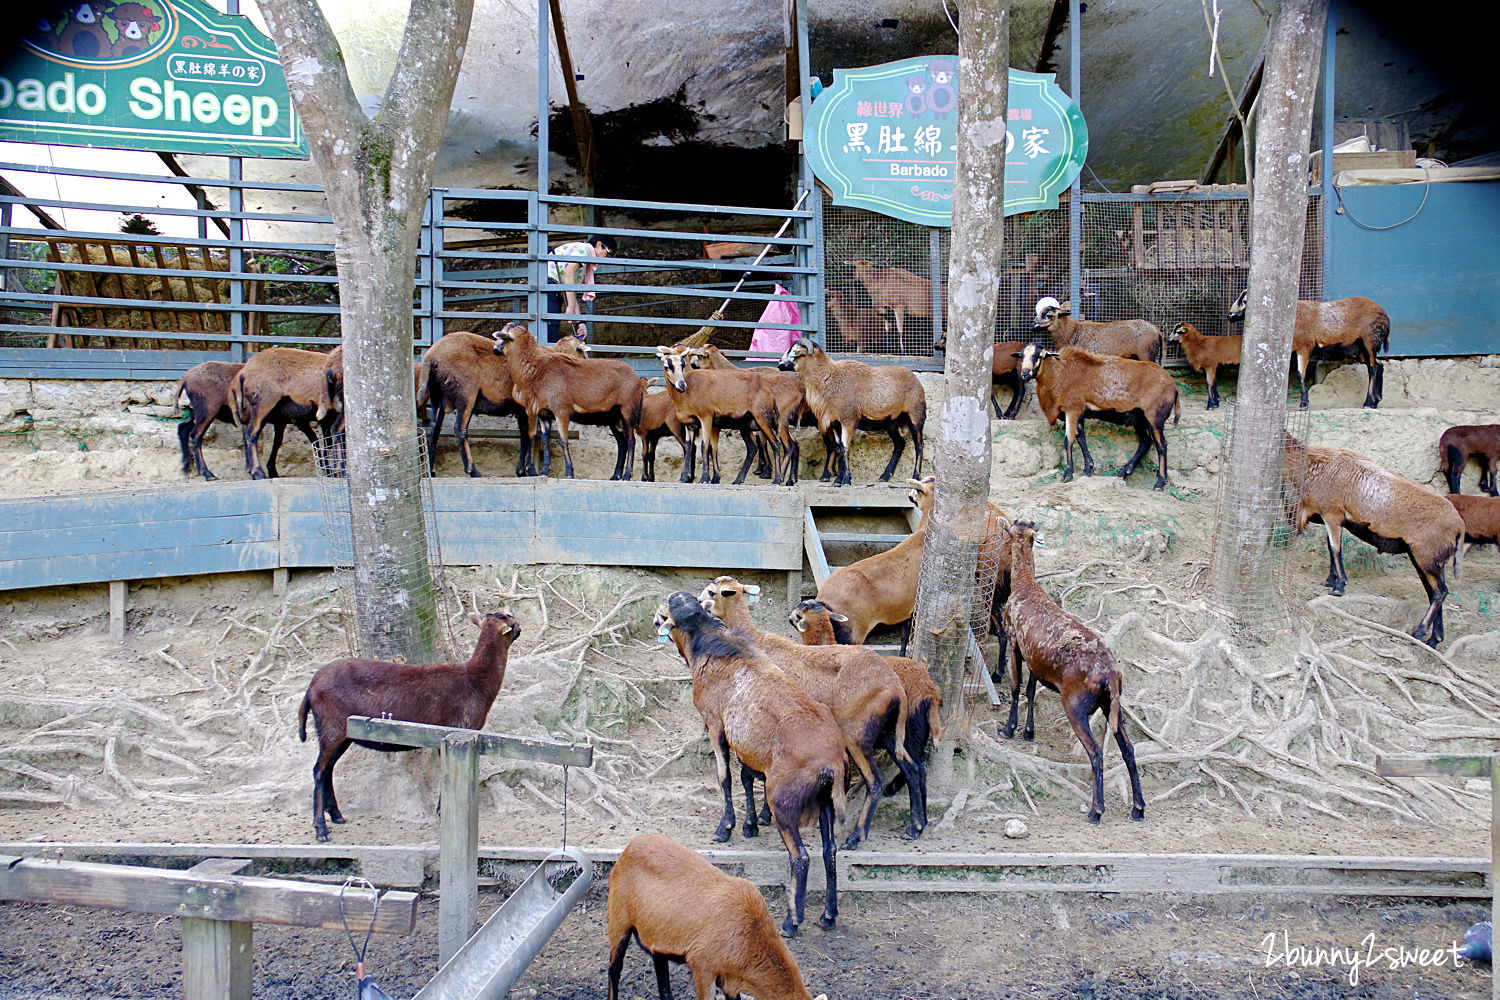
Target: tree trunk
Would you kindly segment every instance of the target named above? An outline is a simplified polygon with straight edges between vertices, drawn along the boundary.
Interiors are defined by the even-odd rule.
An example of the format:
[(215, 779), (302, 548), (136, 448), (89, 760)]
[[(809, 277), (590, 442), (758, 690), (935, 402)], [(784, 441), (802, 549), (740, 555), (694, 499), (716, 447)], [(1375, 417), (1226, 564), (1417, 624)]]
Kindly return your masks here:
[(1255, 150), (1256, 175), (1251, 211), (1251, 246), (1247, 312), (1222, 515), (1231, 522), (1220, 531), (1215, 559), (1225, 570), (1215, 574), (1223, 605), (1255, 611), (1247, 602), (1274, 593), (1267, 543), (1274, 524), (1282, 515), (1283, 471), (1281, 437), (1286, 421), (1288, 375), (1305, 230), (1311, 126), (1328, 0), (1282, 0), (1271, 20)]
[(962, 695), (964, 669), (971, 643), (971, 622), (975, 609), (975, 575), (989, 485), (991, 459), (988, 399), (1004, 226), (1003, 183), (1008, 94), (1009, 3), (964, 0), (960, 5), (958, 150), (956, 158), (948, 287), (950, 299), (944, 386), (946, 390), (934, 463), (939, 487), (926, 537), (913, 630), (914, 655), (928, 665), (943, 695), (942, 727), (950, 738), (966, 735), (970, 717)]
[(357, 633), (365, 655), (421, 661), (433, 659), (437, 637), (437, 596), (430, 580), (422, 499), (413, 376), (413, 321), (411, 313), (418, 234), (470, 24), (474, 0), (412, 0), (398, 61), (375, 119), (366, 116), (353, 92), (337, 41), (315, 0), (261, 0), (261, 7), (319, 172), (334, 222), (343, 333), (348, 470), (355, 563)]

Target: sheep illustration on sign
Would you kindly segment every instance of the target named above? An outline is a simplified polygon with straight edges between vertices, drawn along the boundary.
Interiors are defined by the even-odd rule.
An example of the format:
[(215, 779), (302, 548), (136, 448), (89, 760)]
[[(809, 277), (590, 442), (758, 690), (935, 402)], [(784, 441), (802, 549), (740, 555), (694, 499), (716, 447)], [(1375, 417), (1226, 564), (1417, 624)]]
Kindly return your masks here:
[[(831, 189), (835, 204), (856, 206), (923, 225), (950, 226), (956, 147), (958, 95), (955, 56), (930, 56), (903, 60), (871, 67), (834, 70), (834, 83), (813, 102), (804, 133), (808, 155), (816, 175)], [(1056, 207), (1058, 194), (1068, 187), (1081, 169), (1087, 153), (1087, 130), (1077, 105), (1056, 86), (1054, 76), (1010, 70), (1007, 148), (1005, 214)]]

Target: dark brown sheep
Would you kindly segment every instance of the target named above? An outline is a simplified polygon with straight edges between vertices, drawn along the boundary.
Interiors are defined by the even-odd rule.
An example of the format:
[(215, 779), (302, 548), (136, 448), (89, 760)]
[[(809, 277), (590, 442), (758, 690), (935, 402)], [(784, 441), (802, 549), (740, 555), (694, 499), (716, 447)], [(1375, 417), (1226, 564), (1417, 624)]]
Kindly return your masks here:
[(1439, 446), (1440, 466), (1447, 481), (1449, 492), (1455, 494), (1461, 493), (1461, 479), (1464, 468), (1471, 457), (1476, 459), (1480, 468), (1478, 491), (1497, 497), (1496, 467), (1500, 459), (1500, 424), (1481, 425), (1460, 425), (1447, 428), (1440, 437)]
[[(247, 472), (256, 480), (277, 477), (274, 461), (286, 423), (296, 424), (314, 445), (317, 441), (311, 425), (318, 422), (323, 436), (330, 435), (338, 414), (329, 395), (325, 373), (327, 357), (324, 353), (291, 348), (272, 347), (255, 353), (230, 383), (230, 403), (241, 425)], [(259, 435), (268, 421), (275, 429), (268, 465), (262, 468), (257, 451)]]
[[(179, 414), (182, 396), (187, 395), (191, 416), (179, 424), (178, 433), (182, 457), (182, 472), (190, 475), (195, 462), (197, 472), (208, 482), (216, 479), (207, 466), (202, 453), (202, 440), (211, 425), (215, 420), (238, 425), (230, 401), (230, 385), (233, 379), (245, 366), (240, 363), (205, 361), (193, 366), (179, 379), (173, 399), (174, 411)], [(276, 449), (282, 436), (278, 432), (275, 436), (269, 464), (274, 467)]]
[(1204, 373), (1208, 396), (1206, 408), (1210, 410), (1218, 407), (1220, 401), (1217, 388), (1217, 369), (1223, 366), (1239, 366), (1243, 339), (1242, 335), (1222, 336), (1207, 336), (1202, 334), (1190, 323), (1184, 322), (1176, 325), (1167, 338), (1168, 342), (1180, 343), (1189, 364), (1193, 369)]

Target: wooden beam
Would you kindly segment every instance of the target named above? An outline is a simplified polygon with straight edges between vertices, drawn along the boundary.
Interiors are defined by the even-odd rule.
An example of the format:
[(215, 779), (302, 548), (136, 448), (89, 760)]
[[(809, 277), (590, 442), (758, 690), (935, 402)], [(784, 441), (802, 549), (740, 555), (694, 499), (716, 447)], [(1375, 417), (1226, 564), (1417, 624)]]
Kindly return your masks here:
[[(51, 217), (45, 210), (37, 206), (23, 203), (23, 207), (28, 209), (46, 229), (55, 230), (65, 230), (64, 226)], [(0, 191), (17, 198), (24, 198), (25, 194), (15, 187), (8, 181), (0, 176)], [(14, 234), (12, 238), (18, 238)]]
[(439, 964), (444, 966), (463, 948), (477, 928), (478, 896), (477, 865), (479, 837), (477, 792), (478, 732), (455, 730), (444, 736), (441, 747), (443, 776), (441, 793), (442, 813), (440, 839)]
[[(253, 877), (217, 877), (141, 867), (0, 856), (0, 899), (87, 906), (217, 921), (251, 921), (343, 931), (339, 887)], [(417, 893), (388, 891), (380, 896), (374, 930), (382, 933), (409, 934), (416, 920)], [(375, 898), (370, 892), (345, 892), (344, 907), (351, 928), (370, 925)]]
[[(1244, 141), (1240, 128), (1240, 121), (1232, 114), (1226, 123), (1213, 153), (1198, 180), (1204, 184), (1210, 183), (1234, 152), (1237, 144)], [(1248, 118), (1259, 92), (1264, 72), (1265, 47), (1264, 43), (1236, 98), (1236, 104), (1241, 116)]]
[(126, 631), (126, 607), (127, 583), (123, 581), (110, 581), (108, 590), (109, 612), (109, 634), (112, 641), (119, 643), (123, 643)]
[(402, 746), (440, 749), (448, 736), (473, 734), (476, 738), (476, 752), (480, 755), (494, 755), (561, 765), (592, 767), (593, 747), (589, 745), (551, 743), (506, 735), (495, 735), (453, 727), (436, 726), (391, 719), (375, 719), (352, 715), (348, 720), (348, 733), (352, 738)]
[(183, 993), (185, 1000), (251, 1000), (253, 976), (253, 924), (246, 921), (222, 921), (187, 918), (182, 920), (184, 978)]
[(558, 51), (560, 65), (569, 101), (569, 105), (579, 156), (585, 196), (593, 196), (595, 192), (595, 179), (597, 162), (589, 113), (580, 101), (575, 72), (566, 38), (560, 0), (549, 0), (552, 24)]

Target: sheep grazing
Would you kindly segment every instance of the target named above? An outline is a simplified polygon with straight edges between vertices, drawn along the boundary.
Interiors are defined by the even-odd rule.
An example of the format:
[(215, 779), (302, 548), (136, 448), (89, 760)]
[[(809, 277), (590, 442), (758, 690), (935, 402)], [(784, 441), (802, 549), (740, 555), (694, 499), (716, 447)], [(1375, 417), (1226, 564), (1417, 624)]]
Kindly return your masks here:
[(1181, 344), (1185, 356), (1191, 368), (1204, 374), (1208, 393), (1207, 410), (1218, 408), (1220, 402), (1217, 386), (1217, 371), (1219, 367), (1230, 365), (1239, 366), (1243, 337), (1239, 335), (1225, 336), (1208, 336), (1201, 334), (1191, 323), (1183, 322), (1176, 325), (1167, 337), (1168, 342)]
[[(740, 426), (746, 419), (772, 451), (773, 483), (783, 484), (788, 473), (785, 464), (787, 455), (777, 430), (778, 420), (774, 387), (760, 372), (732, 367), (728, 370), (703, 370), (692, 367), (702, 357), (700, 349), (677, 345), (672, 347), (658, 347), (657, 356), (663, 367), (664, 379), (679, 419), (694, 437), (701, 437), (702, 446), (700, 482), (720, 482), (718, 432), (727, 425)], [(733, 484), (742, 483), (754, 459), (757, 447), (752, 439), (747, 439), (745, 460)], [(691, 481), (691, 468), (685, 464), (681, 481)]]
[(1295, 451), (1306, 447), (1306, 467), (1295, 525), (1299, 532), (1310, 522), (1326, 525), (1330, 572), (1324, 583), (1335, 596), (1343, 595), (1347, 582), (1342, 556), (1341, 529), (1345, 529), (1385, 554), (1407, 553), (1430, 599), (1427, 612), (1411, 634), (1434, 648), (1444, 640), (1443, 604), (1448, 592), (1445, 577), (1445, 564), (1451, 557), (1456, 578), (1459, 571), (1465, 527), (1461, 516), (1450, 501), (1350, 450), (1304, 445), (1288, 435), (1283, 446), (1289, 453), (1288, 468), (1296, 468)]
[(872, 366), (854, 360), (833, 361), (819, 345), (801, 338), (788, 347), (778, 367), (785, 371), (796, 371), (802, 378), (807, 406), (816, 419), (819, 432), (827, 442), (833, 434), (835, 453), (834, 485), (852, 485), (849, 451), (856, 429), (885, 429), (893, 443), (892, 457), (878, 480), (885, 482), (892, 477), (905, 446), (902, 430), (911, 436), (915, 452), (914, 476), (921, 477), (926, 405), (925, 394), (915, 373), (902, 366)]
[(1075, 439), (1083, 453), (1085, 475), (1093, 475), (1093, 462), (1087, 446), (1083, 422), (1086, 417), (1134, 426), (1138, 440), (1137, 452), (1115, 473), (1125, 479), (1134, 470), (1153, 443), (1156, 447), (1158, 474), (1153, 489), (1164, 490), (1167, 483), (1167, 449), (1164, 425), (1169, 414), (1175, 426), (1180, 415), (1180, 400), (1175, 382), (1167, 372), (1154, 363), (1092, 354), (1076, 347), (1065, 347), (1058, 353), (1032, 343), (1019, 352), (1022, 379), (1036, 381), (1037, 401), (1049, 426), (1054, 426), (1060, 413), (1065, 417), (1065, 464), (1062, 481), (1072, 481), (1074, 471), (1073, 446)]
[[(898, 348), (905, 350), (904, 331), (906, 318), (922, 318), (930, 320), (932, 316), (932, 281), (905, 269), (893, 267), (879, 267), (867, 259), (858, 259), (851, 262), (854, 278), (866, 288), (876, 312), (883, 313), (888, 310), (893, 314)], [(940, 291), (942, 318), (945, 326), (948, 318), (947, 290), (944, 286)]]
[(1468, 544), (1494, 544), (1500, 552), (1500, 498), (1451, 494), (1446, 498), (1458, 512), (1464, 524), (1464, 541)]
[(815, 1000), (805, 987), (797, 963), (778, 934), (763, 895), (749, 880), (725, 874), (699, 855), (661, 834), (643, 834), (632, 839), (609, 871), (606, 927), (609, 947), (608, 1000), (617, 1000), (626, 951), (632, 937), (652, 959), (662, 1000), (672, 998), (668, 961), (683, 962), (691, 972), (698, 1000), (712, 1000), (717, 986), (731, 1000), (748, 991), (758, 1000)]
[(834, 927), (837, 915), (837, 883), (835, 827), (844, 813), (845, 748), (842, 735), (828, 708), (813, 701), (793, 680), (764, 656), (750, 637), (732, 630), (709, 614), (692, 594), (678, 591), (658, 607), (653, 620), (659, 636), (674, 643), (691, 672), (693, 700), (708, 730), (724, 801), (724, 811), (713, 840), (726, 842), (735, 823), (728, 755), (732, 749), (742, 762), (744, 783), (748, 786), (753, 772), (764, 777), (770, 810), (788, 853), (793, 884), (787, 915), (780, 928), (784, 937), (794, 936), (803, 918), (809, 858), (799, 827), (817, 817), (826, 876), (825, 907), (819, 923), (826, 929)]
[[(573, 479), (573, 466), (568, 438), (571, 422), (606, 424), (617, 442), (617, 461), (611, 480), (630, 480), (633, 474), (636, 438), (644, 397), (644, 384), (628, 363), (616, 360), (587, 360), (567, 356), (542, 348), (526, 326), (513, 322), (495, 334), (494, 354), (507, 358), (511, 373), (513, 398), (523, 406), (533, 430), (532, 441), (539, 443), (541, 435), (537, 428), (544, 412), (556, 423), (564, 458), (565, 477)], [(531, 446), (525, 449), (527, 472), (533, 471)]]
[(324, 814), (335, 823), (345, 823), (334, 794), (333, 767), (352, 743), (388, 753), (412, 748), (348, 738), (347, 721), (350, 716), (382, 718), (476, 730), (481, 728), (503, 682), (510, 647), (522, 632), (518, 623), (509, 613), (497, 612), (483, 618), (471, 613), (469, 619), (481, 629), (472, 657), (465, 663), (443, 662), (417, 665), (356, 658), (334, 660), (317, 669), (298, 710), (299, 739), (306, 742), (306, 719), (311, 712), (315, 723), (319, 749), (313, 769), (314, 789), (314, 830), (319, 843), (330, 840)]
[[(180, 414), (180, 405), (183, 394), (187, 396), (191, 417), (178, 425), (183, 475), (190, 474), (195, 462), (197, 471), (207, 482), (217, 479), (207, 467), (202, 451), (202, 440), (214, 420), (232, 424), (238, 423), (230, 405), (229, 390), (232, 380), (245, 366), (240, 363), (206, 361), (193, 366), (179, 380), (173, 398), (174, 416)], [(274, 468), (276, 446), (280, 443), (280, 431), (276, 435), (269, 463)]]
[(1053, 297), (1045, 297), (1037, 302), (1034, 330), (1048, 332), (1057, 348), (1073, 346), (1094, 354), (1132, 358), (1143, 362), (1160, 363), (1163, 351), (1162, 333), (1154, 324), (1142, 319), (1101, 322), (1078, 320), (1072, 317), (1069, 303), (1060, 303)]
[(1448, 428), (1440, 435), (1439, 446), (1440, 466), (1452, 494), (1461, 494), (1461, 480), (1463, 471), (1470, 457), (1475, 458), (1480, 466), (1479, 491), (1494, 496), (1500, 495), (1497, 489), (1496, 468), (1500, 458), (1500, 424), (1460, 425)]
[[(926, 826), (926, 760), (929, 742), (940, 737), (941, 695), (927, 668), (919, 662), (904, 656), (888, 656), (884, 661), (896, 675), (904, 691), (908, 708), (905, 747), (919, 779), (910, 783), (900, 770), (885, 787), (884, 795), (892, 795), (904, 785), (908, 788), (911, 821), (905, 834), (909, 839), (920, 835)], [(804, 646), (847, 644), (847, 639), (839, 639), (837, 630), (849, 620), (818, 600), (804, 600), (789, 614), (789, 623), (797, 632)]]
[[(780, 635), (758, 630), (749, 612), (747, 603), (758, 598), (758, 588), (744, 585), (731, 576), (719, 576), (699, 595), (702, 605), (731, 628), (750, 636), (764, 653), (818, 703), (828, 706), (844, 737), (845, 747), (867, 784), (869, 791), (863, 808), (842, 846), (849, 851), (868, 836), (873, 816), (886, 780), (872, 757), (877, 747), (887, 750), (915, 788), (922, 780), (906, 748), (908, 708), (902, 683), (880, 655), (862, 646), (808, 646)], [(917, 836), (926, 825), (925, 814), (914, 813), (906, 836)], [(914, 794), (913, 802), (923, 801)]]
[[(1388, 346), (1390, 320), (1385, 310), (1371, 299), (1357, 296), (1326, 302), (1303, 300), (1297, 301), (1293, 340), (1293, 352), (1297, 360), (1300, 385), (1300, 407), (1308, 407), (1308, 369), (1311, 361), (1356, 361), (1368, 367), (1367, 395), (1363, 405), (1368, 408), (1376, 408), (1383, 397), (1383, 366), (1378, 360), (1378, 354)], [(1238, 295), (1227, 316), (1231, 322), (1243, 320), (1247, 311), (1248, 287)]]
[(1009, 523), (1011, 557), (1010, 594), (1003, 610), (1011, 649), (1011, 705), (1004, 736), (1013, 737), (1017, 723), (1021, 671), (1024, 666), (1029, 672), (1027, 687), (1028, 709), (1023, 739), (1034, 739), (1035, 690), (1038, 681), (1060, 694), (1067, 720), (1090, 760), (1093, 777), (1093, 797), (1087, 820), (1097, 824), (1103, 812), (1103, 749), (1090, 730), (1090, 719), (1095, 711), (1103, 711), (1122, 754), (1131, 785), (1133, 821), (1143, 819), (1145, 807), (1133, 747), (1127, 735), (1121, 715), (1122, 678), (1105, 643), (1099, 635), (1057, 606), (1035, 579), (1033, 548), (1037, 529), (1033, 522), (1019, 519)]
[[(230, 404), (241, 426), (247, 471), (256, 480), (277, 477), (275, 461), (286, 422), (296, 424), (314, 445), (317, 440), (311, 425), (317, 421), (324, 436), (330, 435), (338, 415), (329, 396), (325, 374), (327, 354), (291, 348), (272, 347), (256, 353), (231, 380), (229, 388)], [(258, 437), (268, 421), (275, 430), (268, 463), (262, 468), (257, 451)]]
[(828, 288), (826, 292), (826, 302), (835, 327), (847, 345), (859, 353), (870, 353), (881, 349), (883, 339), (889, 331), (885, 315), (873, 308), (857, 304), (850, 295), (837, 288)]

